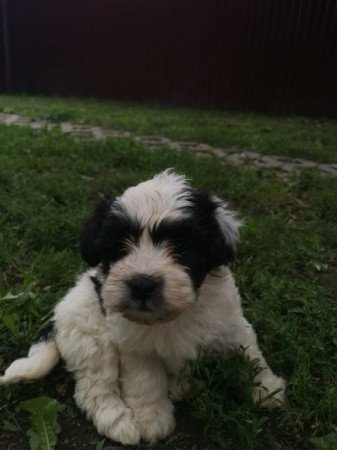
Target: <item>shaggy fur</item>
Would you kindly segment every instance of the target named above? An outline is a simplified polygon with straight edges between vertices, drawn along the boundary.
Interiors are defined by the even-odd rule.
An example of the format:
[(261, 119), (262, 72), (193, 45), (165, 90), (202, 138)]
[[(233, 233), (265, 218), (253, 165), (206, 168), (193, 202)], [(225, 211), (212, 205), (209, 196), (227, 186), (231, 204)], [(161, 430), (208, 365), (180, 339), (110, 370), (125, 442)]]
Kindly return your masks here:
[(177, 381), (187, 360), (195, 360), (201, 352), (215, 351), (226, 353), (245, 347), (245, 358), (257, 361), (262, 370), (257, 377), (263, 386), (255, 389), (252, 399), (270, 408), (284, 401), (285, 382), (270, 370), (259, 348), (254, 330), (243, 316), (239, 294), (232, 275), (227, 265), (234, 258), (234, 247), (240, 224), (225, 202), (208, 193), (190, 188), (184, 178), (166, 170), (152, 179), (129, 189), (121, 196), (116, 198), (104, 197), (89, 220), (85, 224), (81, 235), (82, 255), (93, 268), (84, 273), (76, 284), (56, 306), (54, 314), (54, 332), (31, 347), (28, 357), (15, 361), (0, 379), (0, 383), (10, 383), (44, 376), (55, 366), (61, 355), (76, 381), (75, 398), (78, 405), (94, 423), (99, 433), (124, 444), (136, 444), (142, 439), (150, 444), (165, 437), (174, 430), (175, 423), (171, 398), (180, 399), (188, 387), (187, 379)]

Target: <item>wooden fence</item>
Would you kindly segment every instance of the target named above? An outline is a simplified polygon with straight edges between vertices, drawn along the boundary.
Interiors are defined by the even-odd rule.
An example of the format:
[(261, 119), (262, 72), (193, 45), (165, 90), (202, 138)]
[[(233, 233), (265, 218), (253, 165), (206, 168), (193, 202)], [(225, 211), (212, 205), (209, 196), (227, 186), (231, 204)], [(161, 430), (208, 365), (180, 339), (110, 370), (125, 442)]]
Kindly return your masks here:
[(0, 92), (7, 91), (64, 95), (89, 96), (157, 102), (166, 104), (283, 113), (295, 113), (337, 116), (337, 0), (28, 0), (1, 0), (0, 41)]

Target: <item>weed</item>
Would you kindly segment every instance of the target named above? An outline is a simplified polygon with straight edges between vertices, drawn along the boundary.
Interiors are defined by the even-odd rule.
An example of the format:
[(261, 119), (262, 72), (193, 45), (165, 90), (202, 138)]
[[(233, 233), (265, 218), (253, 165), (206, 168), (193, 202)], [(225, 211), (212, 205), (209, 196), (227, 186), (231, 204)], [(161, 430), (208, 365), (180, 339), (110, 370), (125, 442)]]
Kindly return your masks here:
[(60, 427), (57, 421), (57, 414), (65, 409), (65, 406), (60, 404), (55, 400), (44, 396), (44, 397), (35, 398), (20, 402), (20, 408), (31, 413), (30, 420), (32, 427), (26, 432), (29, 437), (30, 446), (31, 450), (52, 450), (55, 448), (57, 441), (57, 435), (60, 431)]

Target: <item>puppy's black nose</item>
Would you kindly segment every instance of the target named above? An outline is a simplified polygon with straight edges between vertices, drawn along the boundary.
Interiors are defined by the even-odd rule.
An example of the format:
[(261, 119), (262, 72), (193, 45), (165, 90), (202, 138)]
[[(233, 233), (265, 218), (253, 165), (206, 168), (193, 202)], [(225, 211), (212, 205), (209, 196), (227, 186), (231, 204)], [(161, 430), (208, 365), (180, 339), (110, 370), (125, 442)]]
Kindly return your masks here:
[(156, 278), (144, 275), (137, 275), (127, 282), (130, 289), (132, 295), (135, 299), (144, 300), (148, 299), (161, 284), (161, 280)]

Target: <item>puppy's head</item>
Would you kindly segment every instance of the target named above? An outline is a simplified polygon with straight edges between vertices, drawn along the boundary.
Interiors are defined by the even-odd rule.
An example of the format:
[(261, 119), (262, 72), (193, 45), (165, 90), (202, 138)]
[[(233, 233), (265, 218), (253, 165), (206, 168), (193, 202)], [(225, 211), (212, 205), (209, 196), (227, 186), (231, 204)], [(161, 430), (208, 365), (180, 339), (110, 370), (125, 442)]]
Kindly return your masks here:
[(119, 312), (129, 320), (149, 324), (173, 320), (196, 300), (199, 289), (209, 271), (234, 260), (234, 247), (240, 223), (228, 209), (227, 204), (216, 197), (204, 191), (192, 189), (187, 185), (185, 177), (177, 175), (170, 171), (165, 171), (152, 179), (130, 188), (121, 196), (116, 198), (104, 197), (96, 209), (93, 216), (84, 224), (81, 237), (82, 256), (92, 266), (99, 266), (101, 276), (103, 304), (107, 314)]

